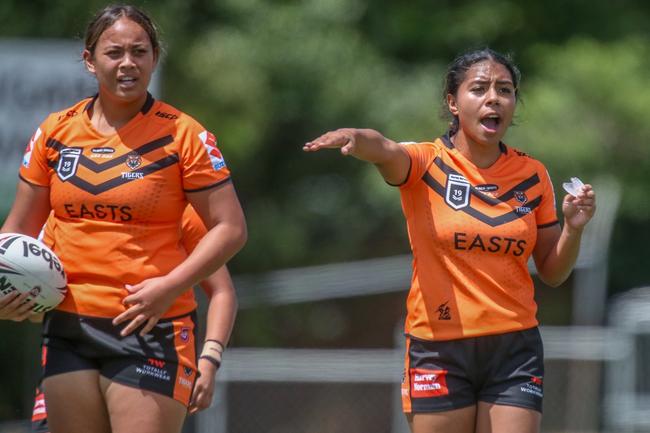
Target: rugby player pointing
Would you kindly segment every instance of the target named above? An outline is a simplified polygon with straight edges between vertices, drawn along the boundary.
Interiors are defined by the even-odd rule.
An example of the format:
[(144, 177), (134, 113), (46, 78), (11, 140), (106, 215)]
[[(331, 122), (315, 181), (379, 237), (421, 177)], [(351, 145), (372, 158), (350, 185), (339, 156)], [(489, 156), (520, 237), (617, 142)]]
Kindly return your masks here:
[(501, 141), (511, 123), (517, 102), (519, 72), (510, 59), (488, 48), (459, 56), (448, 68), (444, 92), (445, 103), (452, 118), (449, 133), (431, 142), (402, 144), (389, 140), (374, 130), (342, 129), (329, 132), (304, 145), (305, 152), (338, 147), (341, 153), (374, 163), (386, 182), (399, 187), (414, 260), (411, 287), (407, 301), (405, 370), (402, 388), (403, 408), (412, 431), (416, 433), (535, 433), (540, 431), (543, 390), (543, 349), (537, 325), (533, 283), (526, 264), (533, 255), (540, 279), (555, 287), (568, 277), (577, 259), (582, 231), (595, 212), (595, 192), (586, 184), (575, 196), (565, 195), (562, 205), (564, 223), (561, 228), (556, 214), (554, 192), (546, 170), (541, 163)]
[[(43, 384), (50, 425), (52, 433), (101, 432), (177, 433), (181, 428), (196, 378), (195, 321), (196, 304), (191, 287), (223, 266), (245, 244), (247, 227), (227, 168), (213, 135), (188, 115), (152, 97), (146, 90), (161, 50), (154, 24), (143, 12), (133, 6), (108, 6), (97, 14), (87, 28), (83, 57), (86, 67), (97, 79), (99, 93), (47, 118), (36, 131), (23, 160), (15, 202), (1, 230), (37, 236), (51, 209), (54, 213), (53, 249), (62, 261), (68, 275), (69, 291), (63, 303), (44, 317), (45, 368)], [(181, 216), (189, 202), (209, 229), (190, 254), (181, 246)], [(209, 349), (223, 350), (215, 341)]]

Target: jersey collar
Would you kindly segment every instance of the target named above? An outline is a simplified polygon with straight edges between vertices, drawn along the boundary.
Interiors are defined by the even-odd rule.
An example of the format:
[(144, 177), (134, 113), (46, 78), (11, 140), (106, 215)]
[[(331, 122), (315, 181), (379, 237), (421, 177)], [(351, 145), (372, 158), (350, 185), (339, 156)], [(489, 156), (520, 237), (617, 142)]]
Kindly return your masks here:
[[(440, 137), (441, 140), (446, 147), (450, 149), (454, 149), (455, 148), (451, 140), (449, 131), (447, 131), (444, 135)], [(501, 140), (499, 143), (499, 148), (502, 154), (507, 154), (507, 147)]]
[[(154, 104), (155, 100), (151, 94), (147, 91), (147, 98), (140, 111), (144, 116), (150, 111)], [(96, 93), (88, 103), (85, 107), (83, 111), (86, 112), (92, 109), (98, 97), (98, 93)]]

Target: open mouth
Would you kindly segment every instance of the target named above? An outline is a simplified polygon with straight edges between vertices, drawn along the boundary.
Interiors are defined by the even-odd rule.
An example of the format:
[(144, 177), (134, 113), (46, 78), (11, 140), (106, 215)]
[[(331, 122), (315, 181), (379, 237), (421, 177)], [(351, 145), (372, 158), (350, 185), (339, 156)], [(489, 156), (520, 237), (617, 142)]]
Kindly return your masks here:
[(117, 80), (120, 85), (129, 86), (134, 85), (137, 80), (135, 77), (132, 77), (126, 76), (124, 77), (119, 77)]
[(491, 114), (481, 119), (480, 122), (485, 129), (491, 132), (496, 132), (501, 122), (500, 116), (496, 114)]

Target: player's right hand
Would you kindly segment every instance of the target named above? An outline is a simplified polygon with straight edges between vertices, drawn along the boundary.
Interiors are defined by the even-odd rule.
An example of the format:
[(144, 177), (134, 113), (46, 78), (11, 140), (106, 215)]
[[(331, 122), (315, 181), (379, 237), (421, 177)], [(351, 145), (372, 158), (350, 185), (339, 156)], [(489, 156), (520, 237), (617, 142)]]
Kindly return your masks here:
[(190, 415), (208, 408), (212, 403), (215, 387), (215, 377), (217, 370), (216, 366), (207, 360), (205, 359), (199, 359), (197, 363), (198, 365), (198, 376), (192, 394), (189, 407), (188, 408)]
[(304, 144), (303, 149), (304, 151), (311, 152), (326, 148), (340, 148), (341, 153), (344, 155), (353, 155), (354, 153), (356, 141), (355, 138), (355, 134), (356, 130), (351, 128), (344, 128), (331, 131), (326, 133), (311, 141)]
[(32, 315), (32, 309), (35, 303), (34, 299), (26, 302), (26, 300), (29, 296), (29, 293), (24, 293), (20, 294), (16, 292), (10, 293), (0, 297), (0, 320), (4, 320), (23, 321)]

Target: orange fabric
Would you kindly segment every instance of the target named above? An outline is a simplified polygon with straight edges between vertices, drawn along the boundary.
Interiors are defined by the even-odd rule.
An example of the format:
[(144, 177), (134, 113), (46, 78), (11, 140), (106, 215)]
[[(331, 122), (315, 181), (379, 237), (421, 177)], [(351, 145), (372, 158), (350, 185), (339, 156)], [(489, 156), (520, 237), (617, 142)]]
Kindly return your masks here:
[[(28, 145), (20, 172), (21, 179), (33, 184), (49, 187), (53, 214), (49, 244), (62, 261), (68, 277), (69, 293), (58, 309), (69, 312), (98, 317), (113, 317), (125, 310), (121, 300), (128, 294), (123, 285), (137, 283), (145, 279), (166, 274), (186, 258), (187, 253), (181, 240), (181, 217), (187, 205), (185, 192), (211, 188), (229, 180), (230, 174), (216, 145), (216, 139), (191, 117), (162, 102), (150, 98), (142, 111), (115, 135), (101, 136), (91, 125), (87, 109), (94, 99), (87, 99), (64, 111), (50, 115), (43, 123)], [(193, 291), (187, 290), (163, 317), (171, 317), (186, 314), (196, 307)]]
[(447, 138), (443, 137), (432, 143), (404, 144), (411, 161), (411, 168), (406, 182), (400, 186), (402, 205), (414, 258), (411, 288), (407, 301), (406, 334), (429, 340), (446, 340), (507, 332), (529, 328), (537, 325), (533, 283), (528, 271), (527, 263), (536, 243), (537, 228), (558, 223), (553, 189), (545, 168), (541, 163), (516, 150), (503, 145), (501, 157), (488, 169), (479, 169), (458, 152)]
[(409, 356), (410, 350), (410, 338), (406, 338), (406, 348), (404, 358), (404, 367), (401, 385), (400, 387), (401, 391), (401, 398), (403, 410), (404, 413), (410, 413), (412, 410), (412, 403), (410, 391), (411, 387), (410, 368), (410, 360)]
[[(183, 318), (179, 319), (173, 321), (174, 329), (174, 344), (178, 359), (176, 381), (174, 385), (173, 398), (184, 403), (187, 407), (196, 378), (196, 359), (194, 335), (194, 323), (187, 315)], [(185, 366), (193, 366), (190, 368)]]

